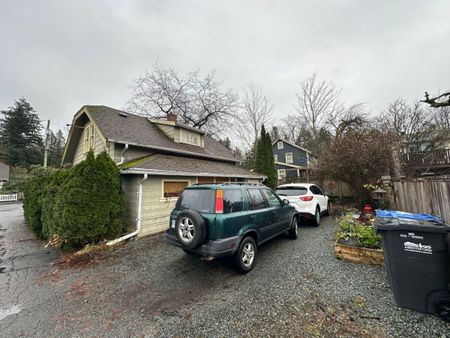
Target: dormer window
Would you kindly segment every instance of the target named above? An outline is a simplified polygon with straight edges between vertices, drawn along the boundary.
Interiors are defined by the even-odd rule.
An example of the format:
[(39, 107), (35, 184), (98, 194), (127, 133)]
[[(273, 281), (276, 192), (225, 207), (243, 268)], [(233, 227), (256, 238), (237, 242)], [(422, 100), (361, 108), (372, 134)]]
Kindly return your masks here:
[(201, 138), (199, 134), (185, 129), (181, 129), (182, 136), (181, 139), (182, 143), (198, 146), (201, 146)]

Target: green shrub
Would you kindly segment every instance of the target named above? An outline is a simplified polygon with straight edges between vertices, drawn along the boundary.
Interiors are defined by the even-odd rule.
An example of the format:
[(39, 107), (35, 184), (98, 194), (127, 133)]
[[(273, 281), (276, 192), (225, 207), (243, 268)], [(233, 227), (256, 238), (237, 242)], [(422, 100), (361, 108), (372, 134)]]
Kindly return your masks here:
[(355, 242), (359, 246), (369, 248), (381, 248), (381, 235), (375, 233), (374, 228), (370, 225), (366, 225), (362, 223), (356, 219), (353, 219), (351, 215), (347, 215), (340, 220), (339, 225), (340, 229), (337, 236), (339, 241), (344, 243), (347, 241)]
[(46, 179), (43, 177), (34, 177), (29, 179), (25, 185), (23, 205), (25, 220), (28, 226), (39, 238), (43, 238), (42, 234), (41, 211), (41, 200), (44, 186), (43, 181)]
[(35, 166), (26, 176), (28, 177), (23, 185), (24, 196), (23, 205), (25, 221), (31, 230), (40, 238), (46, 238), (42, 231), (43, 227), (42, 219), (42, 204), (45, 194), (44, 190), (50, 180), (50, 176), (54, 169), (50, 168), (43, 168), (39, 166)]
[(62, 186), (63, 186), (69, 175), (69, 171), (64, 169), (60, 169), (62, 170), (57, 170), (50, 174), (45, 182), (45, 186), (43, 188), (43, 194), (41, 200), (41, 212), (42, 232), (43, 238), (50, 239), (52, 235), (56, 233), (57, 230), (58, 218), (54, 216), (58, 213), (55, 206), (57, 197), (60, 192)]
[(95, 243), (105, 239), (112, 239), (121, 234), (123, 221), (124, 202), (121, 187), (120, 175), (117, 167), (106, 153), (102, 153), (95, 159), (92, 151), (87, 154), (87, 159), (71, 169), (57, 195), (53, 216), (56, 221), (54, 232), (60, 238), (63, 249), (78, 248), (90, 243)]

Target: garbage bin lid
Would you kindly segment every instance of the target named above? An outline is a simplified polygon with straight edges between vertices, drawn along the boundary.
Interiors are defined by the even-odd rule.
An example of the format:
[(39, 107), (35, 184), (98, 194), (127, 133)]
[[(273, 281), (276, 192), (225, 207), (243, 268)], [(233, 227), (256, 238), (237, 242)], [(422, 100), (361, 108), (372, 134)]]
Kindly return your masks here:
[(411, 231), (434, 232), (443, 233), (450, 232), (450, 226), (443, 222), (442, 219), (436, 216), (428, 214), (410, 213), (393, 210), (376, 210), (376, 218), (374, 226), (375, 230), (406, 230)]

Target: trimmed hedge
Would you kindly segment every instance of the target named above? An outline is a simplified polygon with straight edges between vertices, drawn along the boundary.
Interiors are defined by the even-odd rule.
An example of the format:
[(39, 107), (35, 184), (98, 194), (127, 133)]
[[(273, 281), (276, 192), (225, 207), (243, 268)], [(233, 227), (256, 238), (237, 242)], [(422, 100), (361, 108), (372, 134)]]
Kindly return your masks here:
[(116, 165), (106, 153), (102, 153), (95, 158), (92, 151), (87, 154), (87, 159), (69, 170), (58, 170), (43, 176), (35, 176), (27, 182), (24, 198), (24, 211), (27, 224), (39, 237), (51, 240), (51, 242), (60, 246), (63, 250), (81, 247), (88, 244), (99, 242), (106, 239), (111, 239), (120, 235), (122, 230), (124, 207), (124, 202), (119, 171)]
[(53, 170), (53, 169), (36, 168), (31, 171), (31, 178), (27, 179), (25, 184), (24, 195), (25, 196), (23, 204), (25, 220), (30, 229), (40, 238), (47, 238), (42, 233), (42, 200), (44, 192), (44, 188), (48, 180), (48, 177)]

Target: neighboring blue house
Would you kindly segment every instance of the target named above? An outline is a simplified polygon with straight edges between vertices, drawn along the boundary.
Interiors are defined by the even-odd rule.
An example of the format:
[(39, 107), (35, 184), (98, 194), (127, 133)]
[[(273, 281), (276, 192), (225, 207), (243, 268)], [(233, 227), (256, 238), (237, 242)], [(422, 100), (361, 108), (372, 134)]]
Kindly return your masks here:
[(290, 182), (294, 182), (302, 180), (308, 180), (312, 164), (315, 160), (312, 152), (299, 146), (282, 139), (278, 139), (273, 142), (272, 147), (275, 165), (278, 175), (278, 179), (279, 183)]

